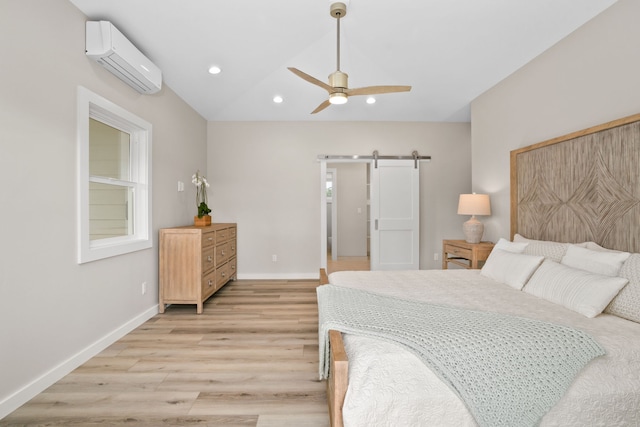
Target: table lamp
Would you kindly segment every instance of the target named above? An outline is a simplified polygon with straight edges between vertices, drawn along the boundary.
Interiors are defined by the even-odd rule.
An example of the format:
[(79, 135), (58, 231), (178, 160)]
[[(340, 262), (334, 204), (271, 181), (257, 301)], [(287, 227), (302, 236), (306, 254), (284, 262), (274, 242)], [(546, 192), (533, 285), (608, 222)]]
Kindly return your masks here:
[(470, 219), (463, 224), (463, 232), (467, 243), (479, 243), (483, 237), (484, 227), (483, 223), (476, 219), (475, 215), (490, 215), (491, 213), (490, 202), (489, 195), (483, 194), (460, 194), (457, 214), (462, 215), (473, 215)]

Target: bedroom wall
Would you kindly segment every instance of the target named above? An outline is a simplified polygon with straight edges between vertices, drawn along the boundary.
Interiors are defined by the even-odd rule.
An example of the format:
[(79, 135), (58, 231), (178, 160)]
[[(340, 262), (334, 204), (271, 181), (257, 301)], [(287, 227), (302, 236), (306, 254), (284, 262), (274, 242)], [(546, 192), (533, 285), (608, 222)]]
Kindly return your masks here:
[[(85, 16), (66, 0), (2, 1), (0, 8), (0, 50), (3, 56), (0, 74), (0, 178), (3, 185), (0, 191), (0, 347), (0, 419), (105, 346), (157, 312), (157, 228), (192, 223), (194, 192), (189, 181), (196, 169), (206, 170), (206, 122), (168, 88), (153, 96), (140, 95), (84, 55)], [(153, 124), (152, 164), (154, 248), (81, 265), (76, 264), (76, 89), (82, 85)], [(186, 192), (177, 193), (177, 180), (186, 182)], [(147, 293), (142, 296), (141, 283), (148, 283)]]
[(640, 46), (640, 28), (637, 24), (637, 18), (640, 14), (640, 3), (636, 0), (620, 0), (611, 7), (506, 79), (472, 102), (472, 138), (473, 190), (491, 193), (493, 215), (485, 220), (485, 236), (494, 241), (501, 237), (509, 237), (509, 154), (511, 150), (566, 134), (640, 112), (640, 57), (638, 53)]
[[(240, 278), (317, 278), (320, 259), (320, 167), (317, 155), (370, 155), (375, 149), (382, 155), (410, 155), (414, 149), (422, 155), (431, 155), (433, 161), (421, 163), (421, 256), (420, 265), (421, 269), (440, 268), (442, 262), (433, 260), (434, 252), (440, 256), (442, 238), (462, 238), (462, 223), (467, 219), (456, 214), (458, 194), (470, 191), (470, 123), (360, 122), (208, 122), (208, 173), (212, 181), (211, 197), (214, 221), (232, 221), (238, 223), (238, 274)], [(271, 254), (278, 254), (278, 262), (272, 262)]]

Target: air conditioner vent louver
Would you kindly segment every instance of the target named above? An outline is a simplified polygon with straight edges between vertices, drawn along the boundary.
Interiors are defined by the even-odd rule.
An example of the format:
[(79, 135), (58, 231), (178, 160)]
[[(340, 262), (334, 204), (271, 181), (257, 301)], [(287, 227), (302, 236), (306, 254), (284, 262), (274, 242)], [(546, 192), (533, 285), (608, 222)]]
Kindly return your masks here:
[(144, 94), (152, 94), (158, 92), (162, 86), (162, 74), (160, 69), (143, 54), (119, 31), (109, 21), (87, 21), (86, 26), (86, 54), (137, 91)]

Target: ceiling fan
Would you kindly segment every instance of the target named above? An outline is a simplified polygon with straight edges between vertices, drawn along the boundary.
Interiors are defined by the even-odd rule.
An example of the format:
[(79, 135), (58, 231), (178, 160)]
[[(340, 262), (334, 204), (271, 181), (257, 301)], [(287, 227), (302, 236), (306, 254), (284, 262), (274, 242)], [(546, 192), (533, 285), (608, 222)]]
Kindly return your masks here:
[(340, 19), (345, 16), (347, 11), (346, 4), (341, 2), (335, 2), (330, 5), (330, 15), (337, 19), (337, 67), (336, 71), (329, 75), (329, 83), (327, 84), (293, 67), (288, 67), (289, 70), (306, 81), (325, 89), (329, 94), (329, 98), (320, 104), (311, 114), (317, 113), (323, 110), (332, 104), (343, 104), (347, 102), (349, 96), (382, 94), (400, 92), (406, 92), (411, 90), (411, 86), (371, 86), (352, 89), (348, 88), (348, 75), (340, 71)]

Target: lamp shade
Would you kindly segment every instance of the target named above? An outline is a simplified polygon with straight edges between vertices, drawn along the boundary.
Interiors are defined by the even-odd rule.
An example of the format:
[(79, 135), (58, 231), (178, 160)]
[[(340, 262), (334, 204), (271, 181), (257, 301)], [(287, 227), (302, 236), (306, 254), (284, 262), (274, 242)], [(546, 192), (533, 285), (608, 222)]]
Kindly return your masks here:
[(490, 200), (489, 195), (485, 194), (477, 194), (461, 194), (459, 197), (458, 214), (463, 215), (491, 215)]

